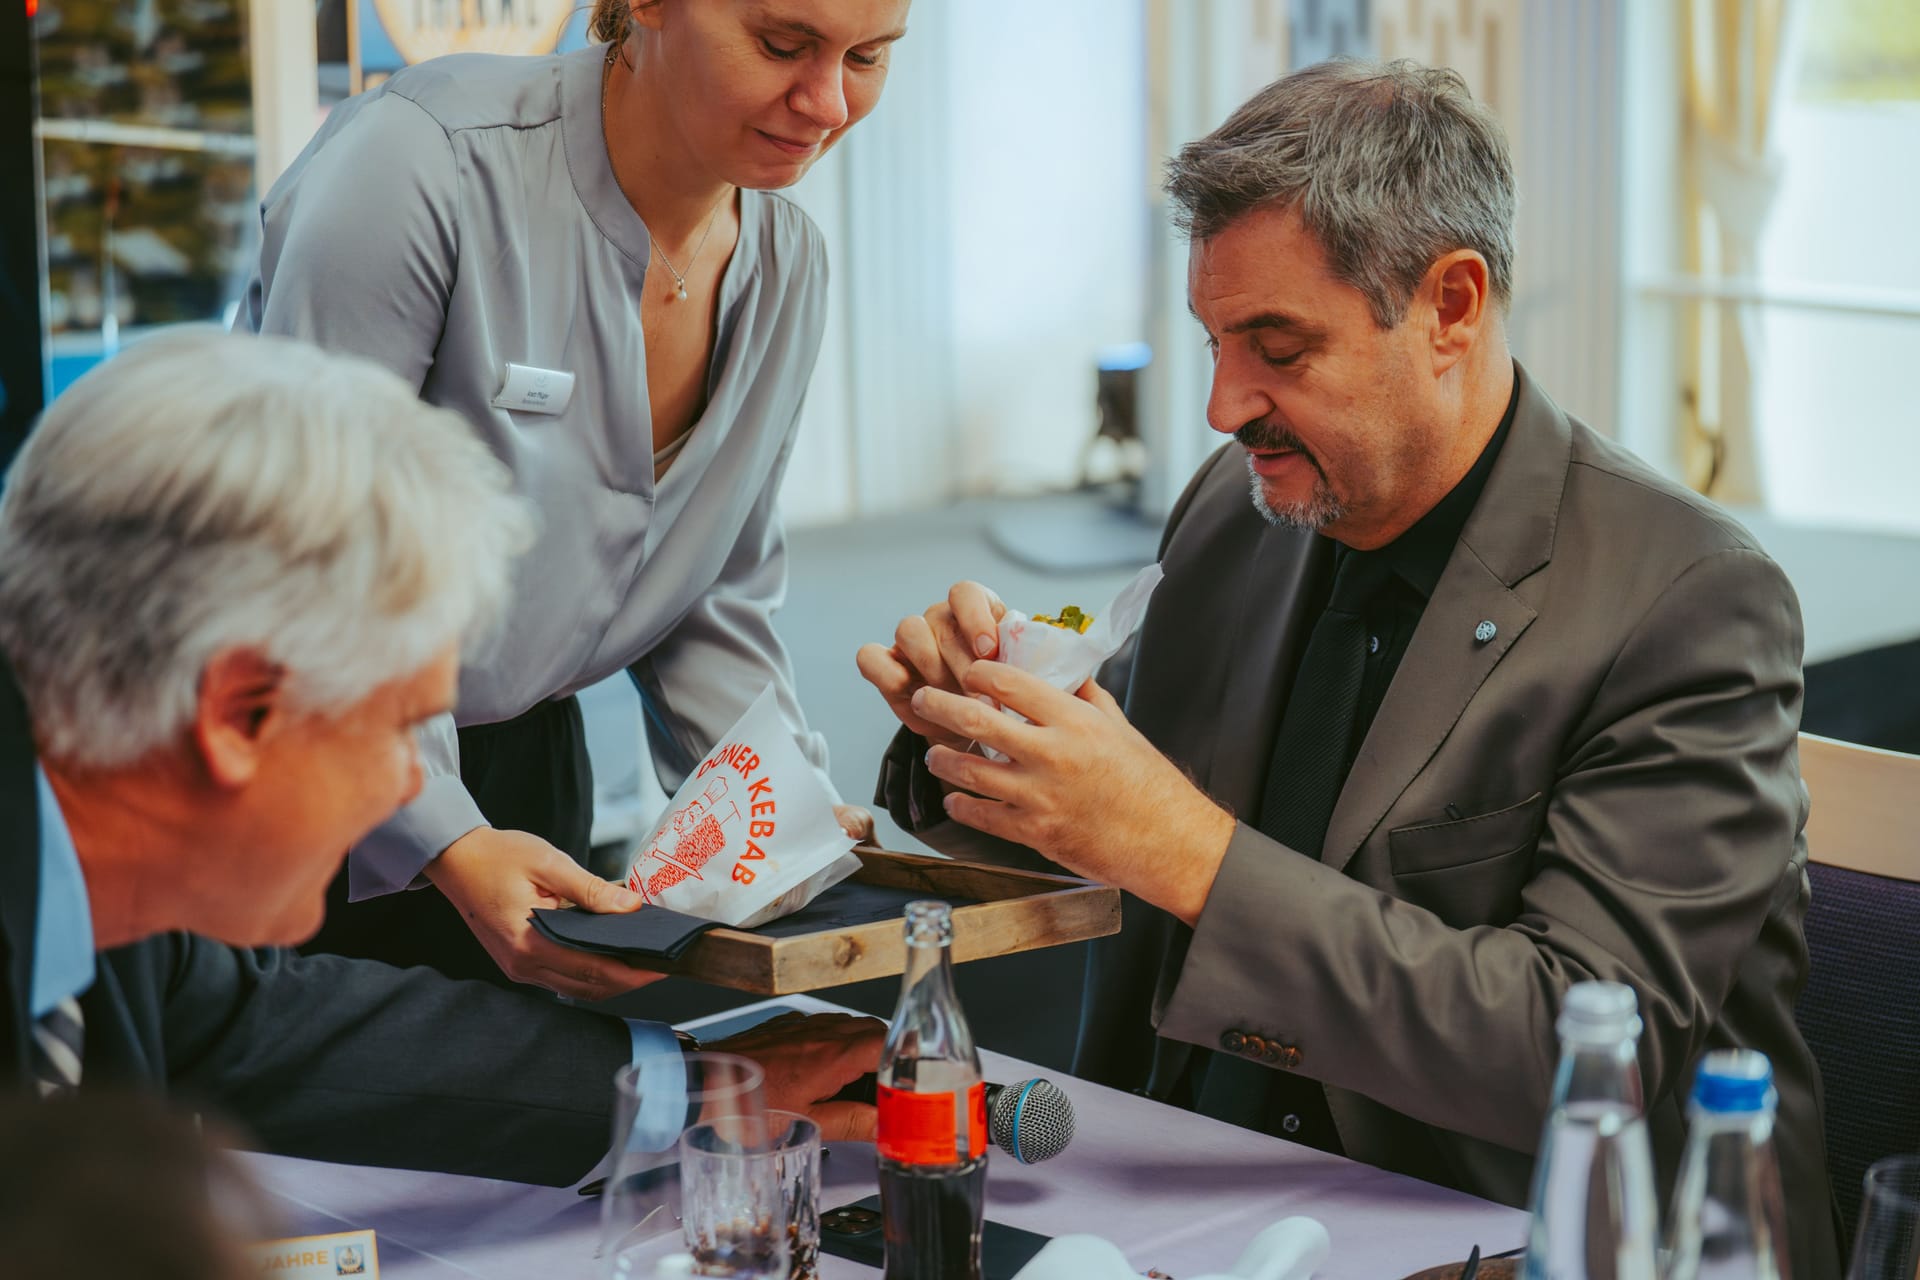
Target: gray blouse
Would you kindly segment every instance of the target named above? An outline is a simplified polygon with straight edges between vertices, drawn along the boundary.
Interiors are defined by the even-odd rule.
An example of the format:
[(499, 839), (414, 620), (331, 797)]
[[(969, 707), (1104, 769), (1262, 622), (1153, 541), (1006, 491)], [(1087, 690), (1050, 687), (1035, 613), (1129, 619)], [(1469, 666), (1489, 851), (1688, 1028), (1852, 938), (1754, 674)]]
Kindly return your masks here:
[[(641, 687), (657, 771), (668, 793), (770, 681), (803, 749), (825, 777), (825, 741), (805, 728), (787, 655), (770, 622), (786, 590), (785, 541), (775, 502), (822, 335), (827, 267), (819, 229), (782, 196), (743, 190), (740, 240), (722, 279), (706, 410), (657, 484), (639, 297), (649, 258), (648, 231), (615, 183), (601, 123), (601, 48), (552, 57), (448, 56), (409, 69), (339, 108), (263, 200), (260, 256), (235, 325), (372, 357), (418, 387), (423, 400), (461, 412), (506, 463), (542, 516), (538, 543), (515, 567), (514, 595), (498, 635), (466, 657), (456, 712), (423, 733), (427, 780), (420, 796), (352, 853), (350, 886), (356, 899), (404, 888), (447, 844), (486, 822), (460, 781), (454, 725), (503, 721), (628, 667)], [(559, 378), (508, 377), (509, 364), (574, 376), (560, 412)]]

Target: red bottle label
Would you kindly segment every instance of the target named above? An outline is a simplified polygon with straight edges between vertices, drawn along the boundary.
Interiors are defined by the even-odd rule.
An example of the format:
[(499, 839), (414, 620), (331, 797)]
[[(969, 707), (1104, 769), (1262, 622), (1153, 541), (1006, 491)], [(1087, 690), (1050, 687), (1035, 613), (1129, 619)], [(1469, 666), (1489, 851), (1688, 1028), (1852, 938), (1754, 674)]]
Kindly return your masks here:
[[(905, 1164), (947, 1165), (977, 1158), (988, 1149), (985, 1085), (977, 1082), (964, 1093), (918, 1093), (881, 1086), (877, 1089), (878, 1151), (881, 1158)], [(964, 1126), (966, 1154), (960, 1153), (962, 1126)]]

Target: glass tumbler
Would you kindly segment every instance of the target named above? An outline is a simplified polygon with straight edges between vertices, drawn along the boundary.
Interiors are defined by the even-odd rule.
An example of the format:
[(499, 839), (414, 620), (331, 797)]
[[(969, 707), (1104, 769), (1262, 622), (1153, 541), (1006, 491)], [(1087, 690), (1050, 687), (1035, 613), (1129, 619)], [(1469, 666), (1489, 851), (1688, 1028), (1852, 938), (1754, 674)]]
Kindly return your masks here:
[(599, 1255), (609, 1278), (650, 1276), (657, 1259), (678, 1249), (681, 1197), (679, 1170), (680, 1138), (695, 1123), (725, 1123), (730, 1138), (746, 1147), (764, 1150), (768, 1140), (763, 1071), (750, 1059), (722, 1053), (698, 1052), (646, 1056), (614, 1073), (615, 1111), (609, 1173), (603, 1190)]
[(682, 1210), (685, 1245), (695, 1259), (695, 1274), (751, 1280), (817, 1280), (819, 1269), (820, 1132), (812, 1121), (794, 1112), (766, 1112), (766, 1140), (761, 1150), (750, 1149), (733, 1121), (723, 1120), (691, 1126), (681, 1139)]
[(1902, 1155), (1885, 1158), (1872, 1165), (1865, 1177), (1865, 1194), (1848, 1274), (1849, 1280), (1913, 1280), (1920, 1271), (1920, 1155)]

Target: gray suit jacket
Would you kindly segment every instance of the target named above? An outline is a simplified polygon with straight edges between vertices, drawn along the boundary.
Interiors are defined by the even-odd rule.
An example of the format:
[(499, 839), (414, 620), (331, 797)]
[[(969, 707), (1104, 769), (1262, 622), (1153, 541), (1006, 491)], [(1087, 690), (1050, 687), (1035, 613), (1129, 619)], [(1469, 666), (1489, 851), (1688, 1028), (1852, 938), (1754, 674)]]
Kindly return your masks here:
[[(1557, 1064), (1554, 1021), (1567, 986), (1594, 977), (1632, 985), (1645, 1023), (1640, 1052), (1653, 1146), (1666, 1196), (1684, 1143), (1684, 1103), (1695, 1061), (1709, 1048), (1754, 1047), (1773, 1059), (1796, 1277), (1837, 1276), (1839, 1259), (1825, 1169), (1818, 1071), (1791, 1015), (1806, 969), (1805, 795), (1797, 765), (1802, 633), (1796, 598), (1780, 570), (1733, 519), (1561, 412), (1522, 371), (1515, 424), (1359, 752), (1332, 816), (1322, 860), (1309, 859), (1241, 823), (1195, 930), (1130, 898), (1122, 933), (1093, 946), (1075, 1068), (1086, 1077), (1167, 1097), (1199, 1045), (1321, 1080), (1348, 1155), (1512, 1204), (1523, 1204)], [(1126, 665), (1106, 672), (1136, 726), (1229, 810), (1254, 810), (1291, 679), (1318, 613), (1311, 586), (1331, 549), (1325, 539), (1267, 525), (1249, 503), (1242, 450), (1229, 444), (1204, 464), (1173, 513), (1163, 545), (1164, 578)], [(901, 740), (882, 769), (881, 802), (909, 821), (918, 750)], [(948, 822), (922, 834), (955, 856), (1023, 860), (1033, 855)]]

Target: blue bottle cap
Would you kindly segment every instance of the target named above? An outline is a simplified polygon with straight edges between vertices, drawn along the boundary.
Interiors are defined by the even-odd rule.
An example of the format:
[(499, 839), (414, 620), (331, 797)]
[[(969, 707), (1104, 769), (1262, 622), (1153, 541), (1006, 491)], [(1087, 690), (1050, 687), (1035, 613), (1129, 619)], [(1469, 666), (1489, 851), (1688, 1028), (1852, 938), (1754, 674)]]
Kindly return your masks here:
[(1707, 1054), (1702, 1060), (1695, 1076), (1692, 1096), (1693, 1102), (1705, 1111), (1719, 1113), (1755, 1112), (1771, 1108), (1773, 1096), (1770, 1062), (1765, 1054), (1751, 1050), (1722, 1050)]

